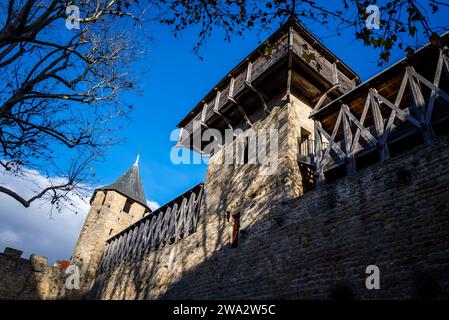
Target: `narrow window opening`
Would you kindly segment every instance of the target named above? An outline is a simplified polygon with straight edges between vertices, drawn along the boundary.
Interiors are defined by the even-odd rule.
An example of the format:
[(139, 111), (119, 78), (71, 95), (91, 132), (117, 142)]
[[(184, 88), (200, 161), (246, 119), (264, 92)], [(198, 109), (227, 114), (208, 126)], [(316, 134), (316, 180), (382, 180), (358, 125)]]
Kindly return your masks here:
[(238, 245), (238, 238), (240, 227), (240, 214), (238, 213), (232, 216), (233, 220), (233, 225), (232, 229), (231, 242), (230, 244), (231, 248), (236, 248)]
[(127, 199), (127, 200), (124, 206), (123, 211), (123, 212), (128, 213), (130, 212), (131, 206), (133, 202), (131, 199)]
[(244, 146), (243, 163), (246, 164), (249, 162), (249, 144), (248, 137), (245, 138)]
[(113, 229), (110, 229), (109, 235), (111, 235), (113, 231)]
[(300, 137), (300, 149), (299, 151), (301, 155), (305, 156), (309, 156), (313, 154), (313, 142), (311, 139), (311, 133), (303, 128), (301, 128)]
[(103, 198), (101, 204), (102, 205), (104, 205), (106, 198), (107, 192), (105, 191), (103, 191)]

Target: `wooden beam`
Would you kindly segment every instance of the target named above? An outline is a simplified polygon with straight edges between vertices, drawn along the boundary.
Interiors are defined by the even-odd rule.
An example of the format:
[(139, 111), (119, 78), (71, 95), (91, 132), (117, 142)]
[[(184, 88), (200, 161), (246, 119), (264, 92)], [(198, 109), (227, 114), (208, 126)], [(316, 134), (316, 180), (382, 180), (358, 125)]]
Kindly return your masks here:
[(205, 123), (207, 111), (208, 105), (209, 104), (205, 103), (204, 102), (201, 116), (201, 123)]
[(421, 128), (421, 123), (411, 115), (405, 110), (403, 110), (396, 106), (387, 99), (378, 93), (376, 92), (377, 93), (373, 93), (376, 98), (384, 103), (385, 103), (385, 105), (389, 107), (397, 113), (397, 117), (399, 117), (410, 122), (416, 126), (416, 127)]
[(221, 91), (219, 90), (218, 89), (216, 94), (214, 106), (214, 111), (219, 111), (219, 107), (220, 101)]
[[(348, 175), (353, 175), (356, 171), (356, 165), (354, 157), (350, 152), (351, 148), (352, 142), (353, 137), (350, 125), (350, 122), (348, 118), (348, 114), (344, 111), (342, 114), (344, 136), (345, 152), (346, 155), (345, 158), (347, 170)], [(341, 105), (341, 108), (344, 109), (345, 105)]]
[(231, 77), (229, 86), (228, 95), (228, 99), (232, 99), (234, 96), (235, 79), (234, 77)]
[(324, 170), (323, 166), (320, 164), (322, 163), (321, 159), (323, 155), (322, 144), (322, 137), (320, 131), (317, 127), (321, 127), (321, 123), (317, 120), (314, 121), (315, 149), (315, 154), (313, 160), (313, 161), (315, 165), (315, 173), (314, 173), (317, 184), (321, 184), (325, 182)]
[(270, 114), (270, 112), (267, 105), (264, 97), (262, 93), (258, 90), (249, 82), (248, 81), (244, 81), (244, 85), (246, 86), (252, 91), (256, 94), (260, 101), (263, 107), (264, 111), (268, 114)]
[(313, 113), (319, 112), (318, 111), (324, 102), (328, 95), (329, 94), (336, 89), (340, 87), (340, 84), (336, 83), (338, 84), (335, 84), (330, 88), (321, 96), (316, 104), (313, 109), (311, 115), (312, 117)]
[[(441, 77), (441, 75), (444, 63), (444, 55), (442, 50), (440, 48), (439, 57), (437, 62), (436, 71), (434, 77), (433, 85), (438, 88)], [(426, 124), (430, 124), (436, 98), (437, 95), (436, 90), (432, 89), (428, 105), (426, 112), (425, 121)]]
[(338, 83), (339, 82), (338, 75), (338, 70), (337, 65), (338, 61), (337, 61), (332, 64), (332, 81), (334, 85)]
[(245, 81), (249, 82), (250, 84), (252, 80), (252, 62), (248, 60), (248, 62), (246, 72)]
[[(343, 108), (343, 109), (346, 114), (352, 122), (356, 125), (358, 129), (351, 145), (351, 150), (350, 148), (349, 153), (352, 155), (354, 148), (355, 150), (355, 145), (358, 143), (359, 137), (361, 134), (369, 144), (370, 142), (375, 147), (378, 142), (378, 141), (371, 133), (351, 112), (349, 108), (350, 107), (345, 104), (344, 103)], [(364, 117), (362, 114), (363, 121), (366, 116), (366, 113)], [(361, 133), (359, 134), (357, 136), (357, 133)]]

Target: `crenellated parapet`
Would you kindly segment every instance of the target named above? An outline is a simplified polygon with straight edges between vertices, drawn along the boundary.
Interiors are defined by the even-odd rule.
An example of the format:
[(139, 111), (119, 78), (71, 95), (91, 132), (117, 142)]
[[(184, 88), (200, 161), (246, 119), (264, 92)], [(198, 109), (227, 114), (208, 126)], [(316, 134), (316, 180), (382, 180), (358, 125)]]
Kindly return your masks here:
[(22, 258), (22, 251), (8, 247), (7, 246), (0, 255), (0, 299), (55, 299), (62, 298), (64, 285), (65, 269), (56, 264), (52, 265), (48, 264), (47, 257), (35, 254), (32, 254), (29, 259)]

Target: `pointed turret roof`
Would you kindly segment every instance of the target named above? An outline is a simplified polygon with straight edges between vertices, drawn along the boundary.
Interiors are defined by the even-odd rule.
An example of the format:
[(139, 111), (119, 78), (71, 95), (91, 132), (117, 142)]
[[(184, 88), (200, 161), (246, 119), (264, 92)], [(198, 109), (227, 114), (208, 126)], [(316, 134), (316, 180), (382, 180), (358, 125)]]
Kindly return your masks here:
[(139, 157), (138, 155), (137, 158), (133, 166), (120, 177), (113, 183), (107, 186), (102, 187), (96, 190), (112, 190), (116, 191), (148, 208), (146, 203), (146, 199), (141, 181), (141, 179), (138, 165)]

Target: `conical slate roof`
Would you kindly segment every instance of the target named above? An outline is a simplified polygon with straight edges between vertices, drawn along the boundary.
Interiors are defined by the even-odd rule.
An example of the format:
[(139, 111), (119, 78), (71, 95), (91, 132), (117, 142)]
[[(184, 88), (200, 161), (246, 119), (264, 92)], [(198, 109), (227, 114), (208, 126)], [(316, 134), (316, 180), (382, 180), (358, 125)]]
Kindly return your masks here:
[(139, 157), (137, 157), (136, 161), (132, 167), (127, 171), (118, 179), (110, 185), (102, 187), (97, 190), (114, 190), (139, 203), (147, 208), (146, 199), (141, 181), (141, 179), (138, 164)]

